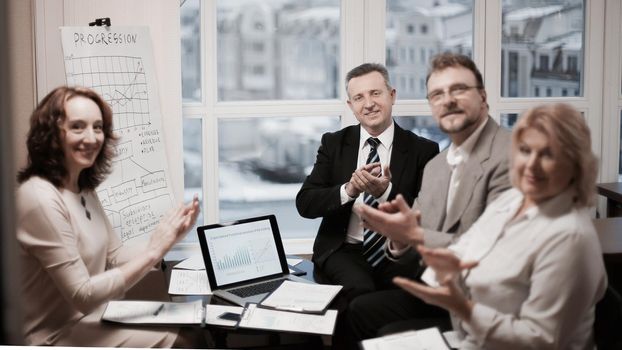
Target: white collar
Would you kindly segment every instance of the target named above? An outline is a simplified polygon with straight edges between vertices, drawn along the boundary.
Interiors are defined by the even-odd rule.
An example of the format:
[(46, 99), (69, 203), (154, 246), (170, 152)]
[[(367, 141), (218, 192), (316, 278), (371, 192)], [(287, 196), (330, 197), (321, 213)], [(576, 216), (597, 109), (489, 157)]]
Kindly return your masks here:
[(446, 156), (447, 162), (451, 167), (456, 166), (467, 161), (475, 146), (476, 142), (479, 138), (479, 137), (488, 121), (487, 117), (482, 124), (475, 129), (475, 130), (460, 146), (456, 146), (453, 142), (450, 145)]
[[(376, 138), (380, 140), (381, 144), (388, 150), (391, 146), (393, 141), (395, 129), (394, 122), (392, 122), (389, 127), (388, 127), (379, 135)], [(359, 150), (364, 149), (362, 148), (366, 145), (368, 137), (372, 137), (361, 125), (360, 130), (360, 135)]]

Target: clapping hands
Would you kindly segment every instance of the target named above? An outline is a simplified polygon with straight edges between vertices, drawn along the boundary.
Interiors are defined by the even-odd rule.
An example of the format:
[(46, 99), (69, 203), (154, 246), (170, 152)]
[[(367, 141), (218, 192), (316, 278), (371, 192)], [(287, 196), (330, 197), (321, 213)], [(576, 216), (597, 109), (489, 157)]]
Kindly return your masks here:
[(376, 198), (380, 197), (386, 190), (390, 182), (392, 176), (389, 168), (386, 164), (383, 168), (380, 163), (370, 163), (354, 171), (349, 181), (346, 185), (346, 193), (352, 198), (357, 197), (361, 193), (365, 192), (370, 194)]
[(476, 267), (479, 262), (473, 261), (465, 262), (461, 260), (451, 251), (447, 249), (430, 249), (419, 245), (418, 250), (427, 266), (433, 269), (436, 274), (436, 278), (439, 285), (438, 287), (433, 287), (422, 284), (406, 278), (398, 277), (394, 278), (393, 282), (400, 287), (410, 293), (428, 303), (442, 307), (455, 314), (464, 320), (469, 320), (473, 306), (473, 302), (466, 297), (459, 284), (460, 275), (463, 270), (470, 269)]

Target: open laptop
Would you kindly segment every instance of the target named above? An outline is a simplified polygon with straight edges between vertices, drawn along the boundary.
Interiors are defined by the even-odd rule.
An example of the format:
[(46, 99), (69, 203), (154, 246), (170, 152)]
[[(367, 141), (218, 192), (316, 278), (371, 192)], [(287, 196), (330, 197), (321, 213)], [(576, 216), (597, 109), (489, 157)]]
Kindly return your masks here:
[(258, 303), (269, 293), (273, 291), (286, 279), (301, 282), (312, 283), (307, 280), (290, 274), (275, 215), (268, 215), (231, 222), (199, 226), (197, 230), (199, 240), (208, 278), (213, 294), (235, 304), (243, 306), (248, 302)]

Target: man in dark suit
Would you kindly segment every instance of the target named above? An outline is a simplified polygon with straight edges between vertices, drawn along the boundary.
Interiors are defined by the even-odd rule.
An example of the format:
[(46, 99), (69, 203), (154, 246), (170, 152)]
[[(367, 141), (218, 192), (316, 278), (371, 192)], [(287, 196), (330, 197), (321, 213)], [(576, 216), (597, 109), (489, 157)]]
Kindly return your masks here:
[[(427, 247), (444, 247), (463, 233), (477, 220), (487, 205), (510, 186), (508, 171), (509, 161), (510, 133), (498, 125), (488, 114), (487, 96), (481, 74), (472, 60), (465, 56), (447, 53), (436, 56), (433, 60), (427, 81), (428, 99), (432, 112), (442, 131), (448, 134), (452, 142), (449, 148), (443, 151), (426, 165), (421, 190), (412, 209), (399, 195), (392, 203), (384, 204), (379, 210), (357, 206), (356, 210), (364, 220), (364, 225), (382, 233), (389, 238), (387, 253), (390, 258), (413, 268), (419, 266), (419, 256), (414, 247), (422, 243)], [(360, 340), (371, 337), (396, 330), (412, 329), (432, 326), (425, 318), (443, 319), (449, 322), (448, 314), (443, 309), (429, 305), (400, 289), (394, 289), (365, 295), (355, 299), (350, 305), (348, 313), (352, 327)]]
[(296, 206), (301, 216), (308, 218), (323, 217), (314, 245), (313, 260), (328, 282), (344, 285), (343, 295), (348, 299), (367, 292), (394, 287), (390, 280), (396, 275), (411, 276), (414, 269), (390, 262), (384, 255), (384, 240), (381, 235), (374, 236), (374, 232), (364, 232), (357, 215), (352, 212), (353, 204), (367, 202), (373, 204), (392, 200), (399, 192), (410, 205), (419, 191), (424, 165), (438, 153), (438, 145), (401, 128), (392, 120), (392, 106), (396, 99), (396, 90), (390, 86), (387, 69), (382, 65), (366, 63), (353, 69), (346, 76), (347, 103), (360, 124), (348, 127), (336, 132), (323, 134), (313, 170), (306, 179), (296, 198)]

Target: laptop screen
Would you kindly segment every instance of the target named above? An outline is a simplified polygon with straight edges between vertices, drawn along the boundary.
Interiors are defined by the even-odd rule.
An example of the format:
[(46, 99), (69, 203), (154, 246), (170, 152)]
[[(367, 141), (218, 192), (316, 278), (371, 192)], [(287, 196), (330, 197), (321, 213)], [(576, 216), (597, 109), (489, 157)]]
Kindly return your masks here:
[(248, 281), (267, 276), (284, 273), (279, 254), (279, 249), (283, 253), (275, 217), (271, 215), (262, 217), (236, 221), (231, 223), (202, 226), (198, 228), (199, 239), (207, 269), (212, 270), (215, 281), (209, 281), (213, 288)]

